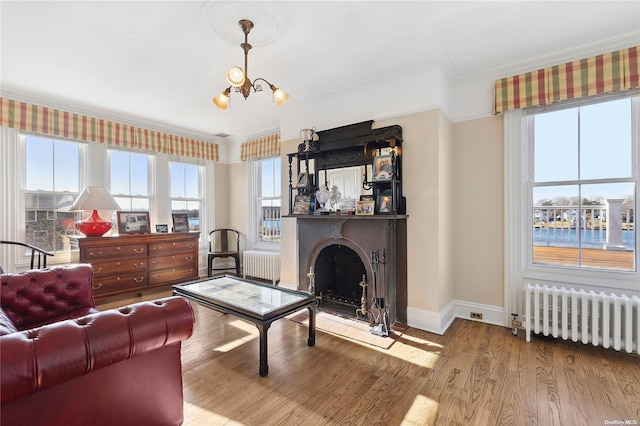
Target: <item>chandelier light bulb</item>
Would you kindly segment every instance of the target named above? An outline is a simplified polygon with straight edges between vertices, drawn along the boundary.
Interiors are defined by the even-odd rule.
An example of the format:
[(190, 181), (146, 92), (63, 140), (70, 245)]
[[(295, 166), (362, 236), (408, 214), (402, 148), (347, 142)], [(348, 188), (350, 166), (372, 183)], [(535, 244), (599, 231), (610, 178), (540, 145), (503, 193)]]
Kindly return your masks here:
[(289, 95), (280, 89), (276, 88), (271, 90), (273, 90), (273, 95), (275, 99), (278, 106), (282, 105), (285, 101), (286, 102), (289, 97)]
[(226, 73), (226, 78), (230, 85), (234, 87), (240, 87), (244, 84), (245, 80), (245, 74), (241, 67), (236, 66), (228, 69)]
[(222, 92), (217, 96), (212, 99), (212, 102), (218, 107), (223, 110), (227, 109), (230, 97), (230, 92), (231, 88), (229, 87), (223, 92)]

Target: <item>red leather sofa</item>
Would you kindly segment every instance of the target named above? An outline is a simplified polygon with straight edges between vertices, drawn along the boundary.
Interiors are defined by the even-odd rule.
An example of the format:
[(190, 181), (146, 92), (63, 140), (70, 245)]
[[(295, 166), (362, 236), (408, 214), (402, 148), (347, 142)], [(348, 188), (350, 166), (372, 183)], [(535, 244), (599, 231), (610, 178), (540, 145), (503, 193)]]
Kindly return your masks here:
[(92, 294), (93, 268), (87, 264), (76, 264), (29, 271), (24, 273), (0, 275), (0, 369), (1, 394), (0, 422), (3, 426), (52, 425), (180, 425), (183, 421), (183, 395), (180, 350), (182, 341), (192, 336), (194, 321), (193, 311), (188, 301), (180, 297), (171, 297), (104, 311), (96, 310)]

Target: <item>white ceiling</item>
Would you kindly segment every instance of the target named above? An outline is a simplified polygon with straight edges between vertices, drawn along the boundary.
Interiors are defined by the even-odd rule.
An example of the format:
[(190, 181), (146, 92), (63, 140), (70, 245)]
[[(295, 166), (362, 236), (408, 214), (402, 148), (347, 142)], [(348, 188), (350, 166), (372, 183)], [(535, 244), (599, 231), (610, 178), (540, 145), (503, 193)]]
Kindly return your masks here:
[[(102, 116), (212, 140), (219, 134), (229, 134), (232, 140), (278, 128), (283, 108), (291, 110), (355, 88), (371, 87), (398, 74), (397, 90), (411, 94), (412, 88), (402, 86), (402, 76), (436, 67), (444, 69), (453, 82), (489, 76), (498, 77), (546, 65), (545, 61), (591, 51), (599, 53), (610, 44), (640, 45), (640, 1), (495, 1), (410, 1), (331, 1), (224, 2), (218, 1), (0, 1), (1, 28), (0, 87), (4, 96)], [(256, 26), (249, 36), (249, 78), (262, 77), (292, 95), (284, 107), (275, 107), (270, 92), (254, 93), (245, 101), (240, 94), (232, 93), (230, 110), (221, 111), (210, 100), (227, 86), (223, 72), (232, 65), (243, 65), (243, 34), (237, 22), (244, 17), (253, 20)]]

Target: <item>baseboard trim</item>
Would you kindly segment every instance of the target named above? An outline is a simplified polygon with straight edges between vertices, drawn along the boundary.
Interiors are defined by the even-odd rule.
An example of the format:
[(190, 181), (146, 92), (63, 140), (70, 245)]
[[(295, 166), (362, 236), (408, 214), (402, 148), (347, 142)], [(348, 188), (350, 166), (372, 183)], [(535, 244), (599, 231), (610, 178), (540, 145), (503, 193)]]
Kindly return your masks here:
[[(409, 326), (437, 334), (443, 335), (456, 317), (469, 320), (482, 322), (494, 325), (504, 326), (504, 308), (499, 306), (495, 306), (457, 300), (453, 300), (444, 308), (439, 312), (430, 311), (409, 307), (407, 309), (407, 321)], [(479, 313), (482, 315), (482, 319), (471, 318), (471, 312)]]

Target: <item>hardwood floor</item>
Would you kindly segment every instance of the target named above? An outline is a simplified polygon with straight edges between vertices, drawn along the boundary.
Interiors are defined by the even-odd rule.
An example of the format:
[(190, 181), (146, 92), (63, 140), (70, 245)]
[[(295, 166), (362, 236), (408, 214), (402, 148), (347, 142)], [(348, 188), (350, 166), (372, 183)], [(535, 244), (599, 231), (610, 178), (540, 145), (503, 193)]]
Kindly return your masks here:
[[(182, 353), (186, 426), (215, 425), (547, 425), (604, 425), (619, 421), (640, 425), (640, 356), (589, 345), (544, 338), (533, 338), (531, 343), (525, 343), (523, 331), (515, 338), (510, 329), (456, 318), (443, 337), (409, 327), (389, 349), (382, 349), (318, 331), (314, 348), (306, 345), (307, 327), (284, 318), (275, 322), (269, 330), (269, 376), (258, 376), (258, 335), (256, 327), (230, 315), (224, 315), (195, 304), (196, 324), (194, 335), (183, 343)], [(135, 302), (142, 298), (131, 298), (100, 305), (100, 310)], [(167, 291), (143, 296), (147, 300), (168, 295)]]

